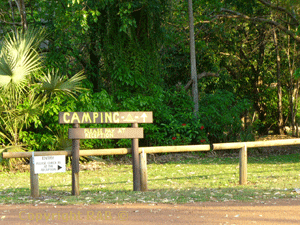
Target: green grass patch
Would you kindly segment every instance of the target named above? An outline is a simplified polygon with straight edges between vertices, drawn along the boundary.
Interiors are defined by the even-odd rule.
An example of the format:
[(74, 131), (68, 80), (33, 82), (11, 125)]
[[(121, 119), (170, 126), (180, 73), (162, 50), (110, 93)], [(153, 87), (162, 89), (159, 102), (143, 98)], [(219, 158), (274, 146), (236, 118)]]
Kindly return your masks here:
[(211, 201), (227, 201), (231, 200), (252, 201), (264, 201), (269, 199), (286, 198), (296, 198), (300, 195), (293, 190), (300, 187), (300, 169), (299, 154), (292, 154), (290, 155), (285, 155), (265, 157), (252, 157), (248, 159), (248, 185), (242, 186), (239, 185), (239, 177), (238, 158), (198, 158), (185, 159), (181, 161), (173, 161), (163, 164), (148, 164), (148, 185), (149, 191), (145, 192), (134, 192), (132, 178), (132, 165), (103, 165), (98, 169), (93, 171), (89, 170), (84, 170), (80, 172), (80, 196), (76, 197), (71, 195), (71, 170), (65, 173), (45, 174), (39, 174), (39, 185), (41, 198), (33, 200), (30, 196), (30, 176), (29, 172), (2, 172), (0, 175), (0, 204), (22, 203), (45, 204), (71, 204), (126, 203), (130, 202), (149, 203), (181, 203)]

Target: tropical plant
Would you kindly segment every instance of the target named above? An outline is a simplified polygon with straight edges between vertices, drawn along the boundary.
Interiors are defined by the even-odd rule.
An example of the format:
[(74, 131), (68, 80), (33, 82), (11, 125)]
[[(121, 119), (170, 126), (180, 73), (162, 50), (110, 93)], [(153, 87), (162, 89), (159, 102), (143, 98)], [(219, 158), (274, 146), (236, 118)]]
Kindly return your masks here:
[(81, 90), (80, 83), (84, 79), (83, 72), (78, 73), (69, 79), (68, 77), (58, 74), (58, 70), (53, 70), (45, 74), (42, 70), (42, 58), (37, 49), (45, 37), (45, 30), (30, 29), (24, 32), (21, 31), (9, 33), (0, 44), (1, 53), (0, 54), (0, 135), (4, 141), (4, 147), (1, 151), (5, 151), (9, 148), (6, 146), (17, 146), (22, 149), (24, 146), (20, 141), (19, 137), (24, 127), (33, 124), (36, 126), (40, 123), (39, 114), (43, 112), (44, 105), (51, 96), (51, 93), (61, 92), (73, 96), (77, 92)]

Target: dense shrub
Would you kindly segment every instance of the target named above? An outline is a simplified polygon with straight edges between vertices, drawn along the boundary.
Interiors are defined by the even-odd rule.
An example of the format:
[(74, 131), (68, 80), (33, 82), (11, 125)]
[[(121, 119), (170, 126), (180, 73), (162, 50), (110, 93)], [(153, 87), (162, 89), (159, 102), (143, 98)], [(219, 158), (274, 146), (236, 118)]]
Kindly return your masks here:
[(210, 142), (216, 143), (217, 142), (226, 142), (243, 141), (248, 140), (252, 138), (251, 132), (249, 130), (245, 130), (242, 125), (241, 116), (250, 106), (249, 101), (245, 99), (237, 99), (233, 93), (228, 91), (223, 90), (219, 90), (212, 94), (206, 94), (200, 99), (199, 116), (206, 129), (208, 133), (209, 138)]

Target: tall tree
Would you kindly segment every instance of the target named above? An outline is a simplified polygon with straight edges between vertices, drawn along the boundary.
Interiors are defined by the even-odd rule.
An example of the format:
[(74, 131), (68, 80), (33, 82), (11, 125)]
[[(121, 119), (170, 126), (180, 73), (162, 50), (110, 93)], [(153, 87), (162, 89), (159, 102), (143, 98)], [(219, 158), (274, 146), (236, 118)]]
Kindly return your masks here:
[[(247, 23), (255, 25), (257, 28), (260, 27), (259, 38), (260, 42), (257, 42), (257, 47), (256, 49), (260, 51), (256, 58), (257, 61), (249, 61), (249, 54), (245, 52), (241, 55), (244, 62), (250, 65), (249, 62), (253, 62), (251, 68), (256, 70), (256, 76), (258, 79), (253, 85), (258, 87), (253, 90), (257, 90), (257, 95), (253, 97), (259, 101), (254, 101), (254, 105), (259, 116), (260, 121), (264, 121), (265, 125), (261, 126), (260, 133), (268, 131), (272, 126), (279, 127), (278, 131), (282, 133), (283, 119), (279, 112), (280, 111), (281, 99), (282, 93), (281, 86), (282, 76), (278, 74), (287, 70), (288, 60), (280, 64), (280, 50), (284, 46), (280, 43), (287, 43), (286, 40), (289, 40), (293, 43), (299, 43), (300, 39), (299, 35), (297, 33), (297, 29), (299, 25), (299, 3), (295, 1), (269, 1), (261, 0), (245, 2), (243, 1), (236, 0), (234, 1), (228, 1), (220, 10), (221, 14), (218, 15), (217, 18), (236, 20), (240, 23), (240, 27)], [(277, 122), (276, 126), (273, 122), (266, 123), (266, 119), (272, 115), (271, 110), (268, 114), (265, 110), (270, 110), (271, 102), (267, 103), (265, 94), (263, 92), (267, 93), (266, 90), (268, 90), (267, 85), (275, 81), (276, 80), (278, 89), (276, 98), (278, 102), (277, 112)], [(293, 65), (293, 70), (289, 72), (290, 76), (290, 82), (285, 83), (284, 87), (289, 87), (288, 91), (290, 100), (290, 120), (293, 124), (294, 110), (294, 103), (297, 86), (294, 80), (294, 73), (298, 63), (289, 65)], [(276, 70), (270, 69), (266, 70), (268, 67), (267, 62), (262, 61), (266, 56), (270, 59), (274, 58), (275, 66)], [(277, 74), (274, 78), (270, 77), (266, 80), (262, 77), (269, 73), (267, 71)], [(274, 40), (274, 29), (278, 30), (276, 34), (277, 41)], [(259, 71), (257, 66), (262, 66), (266, 68)], [(275, 52), (269, 51), (272, 46), (275, 48)], [(288, 44), (285, 44), (285, 52), (288, 53), (287, 48)], [(273, 61), (269, 61), (269, 65), (273, 65)], [(250, 50), (250, 54), (254, 53)], [(287, 54), (287, 59), (290, 59)]]
[(277, 76), (277, 81), (278, 99), (278, 133), (282, 135), (283, 134), (284, 134), (283, 124), (284, 124), (283, 118), (282, 99), (282, 84), (281, 79), (282, 81), (281, 74), (281, 58), (280, 53), (277, 33), (277, 29), (275, 27), (273, 31), (274, 33), (274, 44), (276, 51), (276, 58)]
[(188, 0), (189, 23), (190, 45), (190, 51), (191, 71), (192, 90), (192, 94), (194, 103), (194, 112), (195, 116), (196, 116), (199, 110), (199, 104), (198, 85), (197, 77), (196, 58), (195, 46), (194, 27), (194, 23), (193, 6), (193, 2), (192, 0)]

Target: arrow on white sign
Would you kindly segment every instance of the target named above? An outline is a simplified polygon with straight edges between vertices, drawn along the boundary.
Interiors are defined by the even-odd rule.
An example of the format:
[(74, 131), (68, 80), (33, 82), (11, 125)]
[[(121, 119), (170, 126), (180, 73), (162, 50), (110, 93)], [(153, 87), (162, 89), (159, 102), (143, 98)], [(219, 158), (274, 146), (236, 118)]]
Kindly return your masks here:
[(143, 118), (143, 122), (145, 122), (147, 117), (146, 113), (143, 113), (141, 117)]
[(65, 157), (64, 155), (54, 155), (52, 156), (34, 156), (34, 172), (35, 174), (44, 173), (51, 173), (62, 172), (66, 172), (66, 168)]

